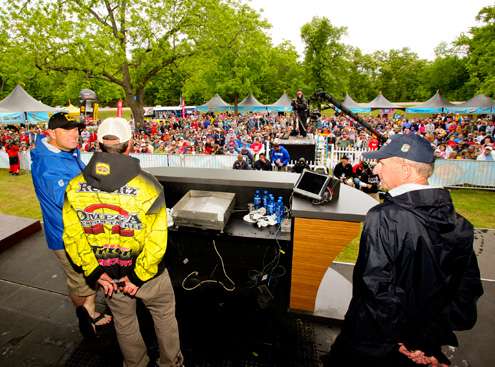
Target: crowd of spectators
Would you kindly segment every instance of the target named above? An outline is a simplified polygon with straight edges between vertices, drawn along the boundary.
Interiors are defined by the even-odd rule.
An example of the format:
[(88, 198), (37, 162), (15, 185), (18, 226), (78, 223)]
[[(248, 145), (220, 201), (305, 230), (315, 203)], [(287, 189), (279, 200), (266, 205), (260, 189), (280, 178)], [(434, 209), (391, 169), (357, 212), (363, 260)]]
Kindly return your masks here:
[[(261, 152), (270, 153), (265, 151), (266, 141), (271, 143), (278, 138), (287, 139), (292, 132), (292, 115), (270, 115), (254, 113), (246, 115), (236, 116), (231, 114), (203, 115), (193, 115), (182, 118), (171, 115), (163, 119), (149, 120), (134, 130), (134, 152), (160, 154), (218, 154), (235, 155), (242, 154), (251, 167), (257, 161)], [(449, 159), (467, 159), (492, 160), (495, 154), (493, 150), (494, 122), (489, 119), (470, 119), (459, 116), (441, 116), (412, 119), (376, 117), (364, 117), (365, 121), (386, 137), (396, 134), (421, 134), (435, 147), (436, 158)], [(380, 144), (380, 140), (345, 116), (321, 117), (308, 126), (308, 133), (322, 136), (337, 149), (346, 150), (377, 150)], [(7, 126), (0, 128), (0, 148), (4, 148), (9, 144), (16, 144), (20, 151), (29, 150), (33, 145), (37, 134), (43, 133), (42, 128), (38, 126), (25, 127)], [(80, 134), (80, 147), (82, 151), (91, 152), (97, 151), (96, 124), (87, 126)]]
[[(492, 160), (494, 157), (492, 153), (494, 138), (494, 122), (489, 119), (470, 119), (459, 116), (445, 116), (441, 115), (434, 118), (430, 117), (419, 119), (392, 119), (377, 117), (364, 118), (364, 120), (376, 129), (381, 134), (388, 138), (395, 134), (420, 134), (432, 144), (435, 149), (436, 158), (447, 159), (465, 159)], [(365, 130), (358, 128), (345, 117), (322, 119), (319, 123), (319, 134), (325, 136), (329, 144), (334, 144), (337, 149), (346, 150), (377, 150), (380, 143), (376, 136), (372, 135)]]

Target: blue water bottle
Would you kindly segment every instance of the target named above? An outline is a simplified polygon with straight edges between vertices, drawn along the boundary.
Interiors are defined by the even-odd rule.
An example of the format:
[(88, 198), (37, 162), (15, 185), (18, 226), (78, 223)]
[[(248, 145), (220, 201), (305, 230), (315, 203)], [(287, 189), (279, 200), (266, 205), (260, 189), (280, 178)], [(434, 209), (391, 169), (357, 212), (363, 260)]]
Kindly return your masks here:
[(283, 201), (283, 198), (280, 196), (279, 195), (276, 207), (277, 219), (277, 224), (279, 224), (281, 223), (285, 213), (285, 209)]
[(267, 215), (271, 215), (275, 213), (275, 201), (273, 195), (270, 195), (268, 200), (267, 207)]
[(263, 206), (266, 210), (267, 208), (267, 207), (269, 199), (268, 191), (266, 190), (265, 189), (262, 199)]
[(260, 190), (256, 190), (253, 200), (254, 207), (255, 209), (259, 209), (261, 207), (262, 203), (262, 199), (260, 194)]

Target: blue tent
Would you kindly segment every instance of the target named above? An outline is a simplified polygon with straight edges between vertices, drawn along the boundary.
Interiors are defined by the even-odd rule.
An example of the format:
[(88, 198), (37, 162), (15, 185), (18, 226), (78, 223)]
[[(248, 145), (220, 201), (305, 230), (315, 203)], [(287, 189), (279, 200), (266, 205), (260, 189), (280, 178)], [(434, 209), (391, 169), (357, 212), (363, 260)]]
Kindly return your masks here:
[(380, 109), (385, 110), (398, 109), (402, 107), (391, 102), (383, 96), (384, 95), (380, 92), (372, 101), (364, 105), (363, 107), (367, 107), (371, 109)]
[(277, 101), (270, 105), (267, 105), (266, 107), (268, 111), (285, 112), (292, 112), (292, 107), (291, 100), (285, 92), (284, 93)]
[(257, 112), (268, 111), (268, 106), (266, 106), (262, 104), (251, 94), (242, 100), (237, 106), (238, 112), (242, 113), (247, 112)]
[(342, 105), (350, 110), (354, 113), (367, 113), (371, 112), (371, 107), (366, 107), (361, 105), (356, 102), (347, 94), (346, 95), (344, 101), (343, 100)]
[(53, 108), (38, 101), (31, 96), (18, 84), (11, 93), (0, 102), (0, 123), (8, 124), (19, 123), (31, 123), (46, 122), (49, 118), (48, 113), (52, 113), (57, 111), (57, 109)]
[(0, 110), (0, 124), (15, 124), (26, 121), (25, 120), (25, 118), (24, 114), (15, 112), (2, 112), (2, 110)]
[(226, 102), (217, 94), (215, 94), (209, 101), (202, 105), (198, 106), (197, 105), (197, 110), (201, 112), (219, 112), (232, 111), (234, 107), (230, 105)]
[(47, 122), (49, 118), (48, 112), (28, 112), (24, 113), (18, 112), (0, 112), (0, 124), (9, 124), (30, 123), (35, 124), (45, 122)]
[(491, 98), (484, 95), (478, 95), (465, 102), (454, 106), (455, 107), (448, 107), (446, 112), (465, 114), (488, 114), (493, 113), (495, 106), (495, 101)]
[(429, 114), (442, 113), (447, 112), (447, 109), (456, 106), (448, 101), (447, 99), (442, 96), (438, 90), (433, 97), (423, 103), (413, 107), (406, 108), (406, 113), (420, 113)]

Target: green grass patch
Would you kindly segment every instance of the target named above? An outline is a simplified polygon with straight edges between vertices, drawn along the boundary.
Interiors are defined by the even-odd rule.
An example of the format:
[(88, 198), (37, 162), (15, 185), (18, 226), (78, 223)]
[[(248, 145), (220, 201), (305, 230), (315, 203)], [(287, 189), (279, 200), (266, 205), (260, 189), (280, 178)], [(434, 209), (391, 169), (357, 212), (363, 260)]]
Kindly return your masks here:
[(456, 211), (467, 219), (477, 228), (486, 228), (495, 229), (495, 192), (492, 191), (480, 190), (458, 189), (450, 190), (451, 195)]
[(361, 223), (361, 229), (358, 236), (351, 241), (341, 252), (337, 257), (335, 261), (350, 263), (355, 263), (358, 254), (360, 238), (363, 226)]
[[(117, 111), (116, 107), (111, 109), (99, 110), (98, 112), (99, 118), (100, 120), (104, 120), (105, 118), (112, 117), (116, 117)], [(130, 108), (123, 108), (123, 117), (128, 120), (132, 119), (132, 114)]]
[[(495, 192), (491, 191), (481, 190), (455, 189), (450, 191), (451, 195), (456, 211), (467, 219), (477, 228), (486, 228), (495, 229)], [(355, 263), (358, 254), (360, 234), (348, 244), (338, 256), (335, 261)]]
[(4, 214), (37, 219), (41, 219), (41, 210), (35, 194), (30, 172), (22, 170), (20, 176), (12, 176), (9, 174), (7, 169), (0, 169), (0, 213)]

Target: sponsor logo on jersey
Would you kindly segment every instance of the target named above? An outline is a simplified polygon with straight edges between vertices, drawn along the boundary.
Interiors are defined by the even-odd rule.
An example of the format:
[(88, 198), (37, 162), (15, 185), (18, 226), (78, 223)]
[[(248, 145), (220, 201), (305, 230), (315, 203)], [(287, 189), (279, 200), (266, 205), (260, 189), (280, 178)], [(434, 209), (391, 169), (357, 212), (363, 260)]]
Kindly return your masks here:
[[(121, 195), (125, 195), (136, 196), (138, 192), (138, 188), (132, 187), (126, 185), (122, 187), (112, 192), (112, 193), (116, 193)], [(102, 191), (98, 189), (93, 187), (87, 183), (85, 182), (80, 182), (79, 184), (79, 188), (76, 192), (102, 192)]]

